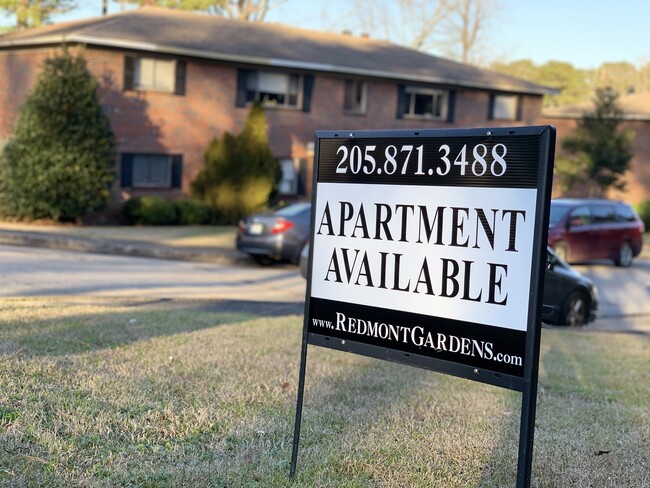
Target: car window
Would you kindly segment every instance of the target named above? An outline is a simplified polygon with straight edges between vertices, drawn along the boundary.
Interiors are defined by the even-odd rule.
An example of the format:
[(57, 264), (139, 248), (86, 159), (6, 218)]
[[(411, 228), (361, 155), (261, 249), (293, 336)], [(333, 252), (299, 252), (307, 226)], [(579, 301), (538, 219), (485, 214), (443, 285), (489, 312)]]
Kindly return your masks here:
[(616, 206), (615, 210), (616, 216), (616, 220), (620, 222), (631, 222), (635, 221), (635, 214), (632, 208), (627, 205), (622, 204)]
[(609, 205), (595, 205), (591, 207), (592, 221), (594, 224), (610, 223), (615, 221), (615, 214), (613, 206)]
[(310, 211), (311, 203), (307, 202), (302, 202), (304, 203), (299, 203), (288, 205), (276, 211), (276, 215), (289, 218), (294, 217), (306, 212), (308, 213)]
[(582, 226), (590, 224), (592, 220), (590, 211), (589, 207), (585, 206), (580, 206), (573, 210), (570, 215), (570, 223), (572, 227)]
[(567, 207), (568, 206), (552, 202), (551, 201), (551, 206), (550, 210), (549, 221), (550, 224), (555, 224), (559, 223), (567, 212)]

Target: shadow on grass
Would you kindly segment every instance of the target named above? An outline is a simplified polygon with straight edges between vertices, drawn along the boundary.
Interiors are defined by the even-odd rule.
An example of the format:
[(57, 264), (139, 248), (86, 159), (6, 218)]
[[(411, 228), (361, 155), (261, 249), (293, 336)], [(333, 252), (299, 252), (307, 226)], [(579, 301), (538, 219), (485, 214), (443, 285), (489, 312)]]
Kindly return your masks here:
[[(439, 373), (341, 352), (310, 346), (308, 357), (304, 413), (296, 485), (310, 486), (331, 476), (334, 484), (347, 480), (359, 486), (375, 486), (383, 480), (398, 479), (411, 486), (502, 486), (503, 479), (513, 480), (517, 462), (506, 454), (512, 451), (512, 423), (516, 421), (520, 396), (495, 394), (497, 387), (472, 387), (460, 379), (444, 380)], [(14, 340), (23, 348), (25, 355), (58, 356), (114, 348), (155, 337), (187, 333), (264, 317), (286, 317), (303, 313), (302, 305), (294, 303), (232, 301), (174, 301), (96, 300), (38, 302), (69, 311), (53, 319), (41, 319), (29, 300), (16, 301), (11, 307), (24, 309), (13, 322), (0, 319), (0, 330), (16, 329)], [(254, 475), (268, 482), (266, 486), (286, 486), (295, 401), (294, 395), (288, 403), (286, 396), (290, 387), (281, 383), (291, 370), (287, 356), (295, 353), (296, 376), (299, 350), (288, 351), (286, 343), (297, 345), (300, 331), (292, 326), (291, 335), (276, 341), (277, 353), (286, 359), (275, 362), (255, 356), (241, 360), (260, 364), (250, 370), (256, 372), (255, 381), (242, 374), (240, 383), (247, 381), (246, 389), (255, 390), (260, 384), (275, 386), (262, 396), (247, 394), (239, 398), (240, 407), (231, 407), (234, 417), (214, 433), (207, 424), (197, 426), (198, 439), (213, 450), (208, 459), (198, 459), (202, 452), (185, 453), (198, 465), (196, 476), (206, 478), (212, 486), (247, 486)], [(191, 475), (169, 468), (165, 461), (173, 458), (171, 450), (167, 457), (161, 454), (142, 455), (152, 469), (146, 473), (134, 464), (111, 466), (111, 480), (126, 480), (142, 474), (142, 484), (152, 483), (156, 476), (170, 476), (166, 481), (169, 486), (199, 486), (198, 478), (182, 478)], [(491, 395), (513, 412), (511, 417), (497, 417), (491, 426), (480, 429), (490, 405), (476, 408), (480, 420), (467, 421), (475, 412), (474, 399)], [(483, 430), (501, 438), (492, 451), (480, 445)], [(156, 388), (165, 390), (159, 402), (165, 406), (174, 395), (161, 379)], [(157, 414), (157, 409), (135, 416), (147, 428), (153, 422), (145, 416)], [(134, 442), (123, 445), (117, 439), (116, 452), (127, 452)], [(450, 431), (453, 441), (437, 445), (437, 436), (445, 437)], [(278, 427), (267, 434), (261, 434), (256, 425)], [(193, 441), (171, 439), (184, 449)], [(438, 475), (444, 481), (431, 485)], [(233, 348), (230, 353), (234, 358), (239, 353)], [(467, 443), (471, 453), (464, 453)], [(275, 388), (282, 392), (271, 395)]]
[[(11, 309), (25, 308), (25, 315), (17, 320), (20, 324), (12, 326), (12, 318), (0, 318), (0, 332), (4, 329), (5, 349), (20, 349), (21, 353), (29, 356), (38, 355), (60, 356), (114, 348), (156, 337), (187, 333), (223, 325), (243, 322), (262, 317), (274, 317), (303, 314), (303, 304), (290, 302), (259, 302), (239, 300), (205, 300), (187, 301), (165, 300), (108, 300), (66, 301), (48, 302), (37, 299), (37, 304), (49, 303), (48, 307), (66, 308), (74, 311), (52, 319), (32, 318), (30, 310), (34, 307), (34, 302), (29, 299), (13, 302)], [(84, 312), (74, 313), (75, 306)]]
[[(338, 374), (323, 378), (322, 373), (310, 371), (319, 368), (313, 357), (308, 360), (301, 440), (296, 475), (297, 481), (307, 484), (319, 467), (326, 466), (331, 475), (353, 480), (361, 486), (374, 486), (388, 480), (403, 486), (503, 486), (504, 479), (515, 484), (517, 462), (512, 433), (520, 425), (515, 413), (520, 410), (521, 396), (506, 393), (504, 401), (499, 387), (465, 384), (467, 380), (420, 368), (369, 358), (362, 359), (352, 371), (343, 367)], [(477, 437), (498, 435), (500, 439), (493, 453), (474, 438), (493, 402), (503, 403), (505, 412), (495, 417), (492, 426), (487, 427)], [(330, 351), (336, 361), (346, 362), (343, 356), (349, 353)], [(308, 356), (321, 348), (311, 346)], [(328, 477), (327, 470), (317, 476)], [(479, 467), (480, 459), (488, 459)], [(478, 397), (480, 405), (473, 403)]]

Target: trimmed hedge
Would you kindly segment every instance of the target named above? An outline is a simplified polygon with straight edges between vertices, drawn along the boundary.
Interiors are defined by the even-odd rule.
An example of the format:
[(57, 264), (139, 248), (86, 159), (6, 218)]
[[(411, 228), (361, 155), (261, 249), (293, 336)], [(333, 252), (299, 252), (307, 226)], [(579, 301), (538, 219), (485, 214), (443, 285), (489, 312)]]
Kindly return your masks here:
[(130, 199), (124, 204), (122, 212), (123, 218), (126, 223), (132, 225), (203, 225), (212, 223), (214, 219), (212, 212), (204, 203), (193, 200), (183, 200), (169, 201), (161, 197), (155, 196), (144, 196)]
[(177, 212), (178, 223), (182, 225), (202, 225), (209, 224), (213, 221), (213, 216), (212, 212), (208, 206), (201, 202), (194, 200), (186, 199), (188, 200), (177, 200), (173, 202)]

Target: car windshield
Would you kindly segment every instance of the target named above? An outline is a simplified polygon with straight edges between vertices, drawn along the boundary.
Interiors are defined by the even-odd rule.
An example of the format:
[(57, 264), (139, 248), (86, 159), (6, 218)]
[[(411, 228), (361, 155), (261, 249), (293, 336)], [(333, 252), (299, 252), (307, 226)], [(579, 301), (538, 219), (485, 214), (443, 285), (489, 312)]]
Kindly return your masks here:
[(559, 223), (567, 211), (567, 206), (560, 204), (551, 202), (551, 204), (549, 220), (549, 224), (555, 224)]

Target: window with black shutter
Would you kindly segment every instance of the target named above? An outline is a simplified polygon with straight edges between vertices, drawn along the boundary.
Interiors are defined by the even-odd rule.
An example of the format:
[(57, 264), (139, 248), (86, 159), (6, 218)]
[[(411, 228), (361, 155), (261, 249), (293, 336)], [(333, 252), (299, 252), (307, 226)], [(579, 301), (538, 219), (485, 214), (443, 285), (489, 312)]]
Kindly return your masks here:
[(144, 188), (181, 188), (182, 182), (182, 155), (155, 154), (141, 153), (123, 153), (121, 160), (121, 187)]
[(126, 55), (124, 65), (124, 90), (135, 90), (152, 91), (173, 93), (179, 95), (184, 95), (186, 88), (186, 74), (187, 66), (185, 61), (168, 58), (161, 58), (146, 56), (140, 56)]
[(265, 107), (300, 109), (304, 111), (310, 111), (311, 96), (314, 80), (314, 76), (280, 72), (257, 70), (239, 69), (238, 75), (236, 106), (246, 106), (258, 101)]

